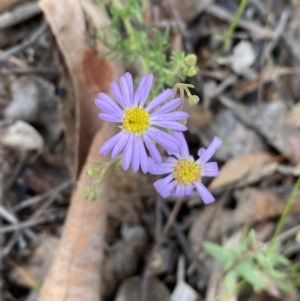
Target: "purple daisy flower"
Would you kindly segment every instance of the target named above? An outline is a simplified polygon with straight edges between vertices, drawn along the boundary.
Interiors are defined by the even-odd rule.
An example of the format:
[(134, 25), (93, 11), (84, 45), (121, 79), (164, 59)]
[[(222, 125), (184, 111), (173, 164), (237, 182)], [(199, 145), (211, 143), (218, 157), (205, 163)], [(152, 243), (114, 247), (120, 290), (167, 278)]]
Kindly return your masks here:
[(179, 152), (180, 143), (174, 136), (162, 130), (162, 128), (178, 131), (184, 131), (188, 128), (178, 121), (188, 118), (188, 114), (181, 111), (171, 112), (181, 104), (182, 100), (178, 98), (163, 104), (176, 94), (172, 89), (167, 89), (156, 97), (146, 105), (146, 101), (148, 97), (153, 81), (153, 75), (151, 74), (142, 77), (135, 93), (131, 74), (127, 72), (120, 79), (120, 86), (115, 82), (112, 83), (111, 88), (117, 103), (110, 97), (103, 93), (99, 93), (98, 97), (95, 101), (96, 105), (105, 112), (98, 115), (100, 119), (111, 122), (121, 123), (120, 127), (121, 131), (117, 134), (105, 142), (100, 149), (98, 153), (106, 155), (112, 150), (111, 158), (116, 158), (122, 150), (123, 152), (123, 169), (127, 170), (131, 164), (135, 173), (140, 167), (144, 173), (148, 172), (148, 160), (146, 147), (154, 161), (159, 164), (162, 163), (162, 159), (154, 142), (156, 142), (171, 152)]
[(168, 176), (155, 182), (154, 186), (158, 193), (164, 198), (173, 195), (177, 197), (182, 197), (186, 195), (191, 195), (195, 187), (206, 205), (216, 200), (203, 184), (201, 180), (203, 176), (214, 177), (220, 173), (216, 162), (208, 162), (222, 143), (222, 139), (215, 137), (207, 149), (201, 148), (198, 152), (199, 158), (196, 162), (189, 152), (187, 144), (183, 134), (179, 132), (174, 132), (173, 135), (181, 143), (180, 153), (173, 153), (176, 158), (170, 156), (166, 161), (166, 162), (159, 165), (154, 163), (150, 157), (149, 162), (149, 173), (157, 175), (169, 174)]

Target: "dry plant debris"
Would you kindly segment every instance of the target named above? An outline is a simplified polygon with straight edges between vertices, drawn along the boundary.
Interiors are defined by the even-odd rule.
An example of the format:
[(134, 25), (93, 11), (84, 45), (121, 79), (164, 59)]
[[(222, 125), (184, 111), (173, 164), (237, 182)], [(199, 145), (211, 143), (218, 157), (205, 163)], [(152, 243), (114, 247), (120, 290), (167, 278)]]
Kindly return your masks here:
[[(41, 301), (74, 301), (78, 300), (105, 301), (188, 301), (299, 300), (300, 220), (300, 138), (300, 20), (300, 3), (292, 0), (213, 1), (179, 0), (66, 0), (54, 1), (0, 0), (0, 296), (0, 300)], [(191, 156), (197, 157), (198, 149), (208, 147), (214, 136), (219, 136), (224, 142), (212, 159), (220, 165), (220, 175), (212, 180), (206, 178), (201, 182), (213, 192), (215, 203), (204, 206), (197, 192), (179, 198), (172, 195), (162, 200), (151, 183), (158, 181), (158, 176), (119, 169), (115, 164), (107, 171), (95, 190), (89, 173), (109, 165), (109, 158), (98, 154), (98, 150), (118, 129), (98, 118), (99, 111), (94, 102), (99, 92), (111, 95), (111, 84), (126, 72), (132, 73), (135, 88), (144, 75), (154, 72), (155, 78), (151, 99), (168, 88), (176, 90), (176, 97), (184, 99), (179, 109), (189, 114), (185, 136)], [(164, 163), (168, 155), (164, 148), (157, 147)]]

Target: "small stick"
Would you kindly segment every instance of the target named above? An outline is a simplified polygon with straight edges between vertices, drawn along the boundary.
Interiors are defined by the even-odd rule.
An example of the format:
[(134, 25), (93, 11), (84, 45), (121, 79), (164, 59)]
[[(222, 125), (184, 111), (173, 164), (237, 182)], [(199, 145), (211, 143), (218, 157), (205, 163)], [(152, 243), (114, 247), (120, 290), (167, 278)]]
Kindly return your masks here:
[[(59, 71), (55, 68), (51, 67), (27, 67), (23, 68), (1, 68), (0, 70), (0, 74), (5, 75), (12, 75), (10, 74), (17, 75), (25, 75), (35, 73), (33, 74), (38, 74), (49, 75), (58, 76), (59, 75)], [(0, 55), (1, 57), (1, 53)]]
[(36, 204), (51, 196), (55, 196), (55, 197), (62, 191), (70, 187), (73, 182), (72, 180), (68, 180), (51, 190), (45, 193), (22, 201), (18, 204), (13, 207), (14, 211), (17, 212), (32, 205)]
[[(161, 234), (157, 239), (155, 244), (151, 251), (150, 255), (142, 276), (142, 280), (141, 284), (139, 297), (138, 301), (146, 301), (146, 300), (148, 285), (149, 278), (150, 278), (152, 273), (151, 266), (152, 263), (155, 255), (161, 246), (164, 240), (166, 235), (174, 222), (181, 208), (182, 204), (182, 199), (179, 199), (175, 204), (170, 214), (166, 224), (163, 229), (162, 233)], [(163, 201), (160, 197), (160, 199), (156, 201), (163, 202)]]
[[(0, 216), (5, 220), (12, 224), (17, 224), (18, 222), (17, 218), (9, 212), (8, 211), (4, 206), (0, 205)], [(18, 244), (20, 249), (25, 249), (27, 245), (27, 244), (23, 236), (19, 233), (17, 234), (19, 234), (17, 238)]]
[(58, 215), (59, 216), (51, 215), (46, 216), (36, 219), (27, 221), (12, 225), (3, 227), (0, 228), (0, 234), (2, 234), (12, 232), (17, 230), (21, 230), (27, 228), (41, 224), (53, 221), (57, 219), (58, 218), (63, 217), (65, 216), (65, 212), (61, 212), (63, 213)]
[[(194, 258), (194, 255), (191, 247), (189, 242), (179, 225), (175, 220), (172, 225), (176, 238), (181, 249), (185, 257), (187, 264), (191, 264)], [(201, 279), (205, 279), (205, 272), (203, 268), (197, 263), (196, 266), (196, 270), (198, 277), (199, 281)], [(163, 212), (166, 217), (169, 218), (170, 214), (170, 210), (168, 206), (167, 206), (165, 202), (163, 202), (162, 205)]]
[(258, 88), (258, 94), (257, 98), (258, 112), (260, 112), (261, 105), (262, 101), (263, 89), (263, 67), (265, 63), (269, 57), (271, 53), (276, 46), (280, 37), (283, 33), (290, 15), (290, 11), (288, 10), (284, 10), (279, 21), (278, 25), (275, 30), (275, 31), (278, 36), (278, 37), (270, 41), (264, 48), (263, 46), (263, 51), (262, 55), (260, 59), (260, 68), (261, 70), (257, 78), (258, 84), (257, 82)]
[(11, 56), (22, 51), (30, 46), (36, 42), (46, 31), (49, 27), (49, 25), (48, 24), (44, 22), (30, 35), (28, 39), (26, 39), (21, 43), (8, 49), (8, 50), (2, 52), (2, 53), (0, 56), (0, 61), (4, 61), (8, 59)]
[[(3, 203), (3, 176), (0, 172), (0, 205), (4, 204)], [(3, 291), (4, 283), (2, 275), (2, 273), (0, 273), (0, 300), (4, 300)], [(0, 235), (0, 248), (1, 250), (4, 243), (4, 239), (3, 235)], [(1, 257), (0, 258), (0, 269), (2, 272), (3, 268), (3, 261)], [(2, 226), (2, 222), (0, 218), (0, 227)]]
[[(280, 35), (280, 40), (290, 55), (299, 63), (300, 63), (300, 60), (299, 47), (295, 45), (294, 41), (293, 41), (287, 32), (283, 32), (285, 33)], [(254, 6), (261, 17), (262, 18), (267, 18), (268, 16), (268, 12), (265, 8), (265, 5), (259, 0), (251, 0), (251, 2)]]
[(20, 5), (12, 10), (4, 13), (0, 15), (0, 29), (4, 29), (18, 24), (35, 16), (41, 13), (41, 10), (37, 2), (28, 2), (30, 3), (25, 3), (22, 5)]

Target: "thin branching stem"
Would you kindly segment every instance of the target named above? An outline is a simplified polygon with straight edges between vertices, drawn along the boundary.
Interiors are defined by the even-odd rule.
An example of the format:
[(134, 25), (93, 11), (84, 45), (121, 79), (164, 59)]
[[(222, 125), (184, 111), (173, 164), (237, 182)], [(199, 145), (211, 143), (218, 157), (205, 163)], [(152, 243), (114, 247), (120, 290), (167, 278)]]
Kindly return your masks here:
[(279, 235), (282, 231), (286, 219), (290, 212), (295, 199), (298, 191), (300, 187), (300, 176), (299, 176), (297, 181), (294, 186), (292, 191), (284, 208), (284, 210), (277, 225), (276, 229), (269, 245), (269, 247), (268, 251), (271, 253), (275, 251), (277, 244), (277, 239)]

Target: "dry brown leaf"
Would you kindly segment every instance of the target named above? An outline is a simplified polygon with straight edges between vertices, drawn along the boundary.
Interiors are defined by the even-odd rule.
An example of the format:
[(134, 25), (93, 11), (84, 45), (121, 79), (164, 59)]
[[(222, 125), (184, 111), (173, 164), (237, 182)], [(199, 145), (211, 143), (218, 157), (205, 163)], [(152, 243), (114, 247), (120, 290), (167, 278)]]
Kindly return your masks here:
[(279, 100), (267, 103), (262, 103), (261, 106), (253, 105), (243, 105), (223, 95), (219, 97), (221, 103), (233, 111), (236, 116), (246, 125), (254, 129), (266, 138), (267, 142), (274, 147), (280, 152), (285, 155), (292, 153), (292, 146), (290, 142), (291, 137), (300, 141), (300, 133), (298, 129), (286, 123), (285, 116), (287, 112), (287, 101)]
[(299, 74), (300, 71), (299, 68), (294, 68), (279, 67), (275, 68), (272, 68), (266, 69), (261, 73), (263, 74), (259, 75), (255, 78), (248, 79), (243, 82), (239, 85), (238, 86), (234, 96), (238, 99), (239, 99), (252, 92), (259, 88), (258, 87), (260, 83), (265, 84), (271, 82), (275, 80), (279, 77), (284, 75), (295, 74)]
[(220, 175), (213, 180), (210, 185), (208, 189), (217, 189), (236, 182), (239, 181), (247, 175), (265, 164), (271, 160), (272, 156), (265, 152), (256, 152), (247, 155), (231, 159), (222, 167), (220, 171)]
[[(76, 98), (76, 108), (75, 113), (78, 117), (78, 125), (75, 130), (75, 134), (79, 129), (79, 138), (76, 143), (78, 146), (78, 154), (74, 154), (74, 158), (78, 158), (78, 162), (74, 161), (74, 174), (79, 170), (84, 161), (89, 147), (93, 138), (101, 123), (98, 118), (98, 112), (94, 104), (94, 100), (99, 92), (110, 93), (110, 84), (112, 80), (118, 78), (123, 71), (119, 63), (108, 63), (105, 58), (99, 58), (98, 53), (102, 48), (98, 45), (97, 49), (93, 49), (88, 46), (86, 39), (86, 32), (84, 14), (79, 0), (64, 0), (58, 1), (44, 0), (40, 0), (39, 4), (43, 11), (50, 26), (65, 60), (72, 82)], [(102, 12), (98, 26), (103, 26), (107, 25), (108, 19)], [(67, 135), (72, 135), (73, 127)]]
[(300, 126), (300, 103), (298, 103), (293, 106), (291, 110), (288, 111), (285, 117), (285, 119), (286, 123), (292, 127), (297, 128), (299, 128)]
[[(116, 296), (115, 301), (133, 301), (138, 300), (139, 292), (139, 288), (141, 284), (141, 280), (139, 276), (135, 276), (127, 279), (123, 282), (118, 291)], [(157, 278), (150, 278), (149, 282), (149, 286), (148, 290), (146, 294), (146, 301), (154, 301), (158, 300), (163, 301), (170, 301), (170, 290), (166, 287), (164, 283)]]
[(27, 1), (28, 0), (1, 0), (0, 3), (0, 12), (2, 12), (8, 9), (12, 8), (12, 7)]
[(85, 174), (85, 170), (93, 164), (92, 160), (98, 156), (98, 147), (113, 133), (110, 127), (105, 125), (97, 134), (94, 139), (81, 175), (78, 181), (76, 189), (72, 197), (67, 219), (65, 223), (61, 240), (52, 265), (43, 285), (41, 291), (39, 301), (81, 301), (83, 300), (96, 301), (100, 300), (100, 274), (106, 221), (106, 211), (105, 206), (107, 202), (107, 191), (109, 188), (109, 175), (108, 173), (100, 186), (99, 184), (99, 194), (101, 199), (91, 203), (83, 200), (81, 195), (85, 187), (90, 183), (91, 179)]
[[(14, 266), (11, 272), (10, 277), (14, 282), (22, 286), (35, 288), (40, 285), (44, 278), (47, 272), (55, 254), (59, 241), (57, 237), (50, 235), (46, 233), (42, 233), (40, 236), (39, 244), (33, 252), (29, 259), (26, 263), (19, 267)], [(27, 282), (29, 278), (31, 281)]]

